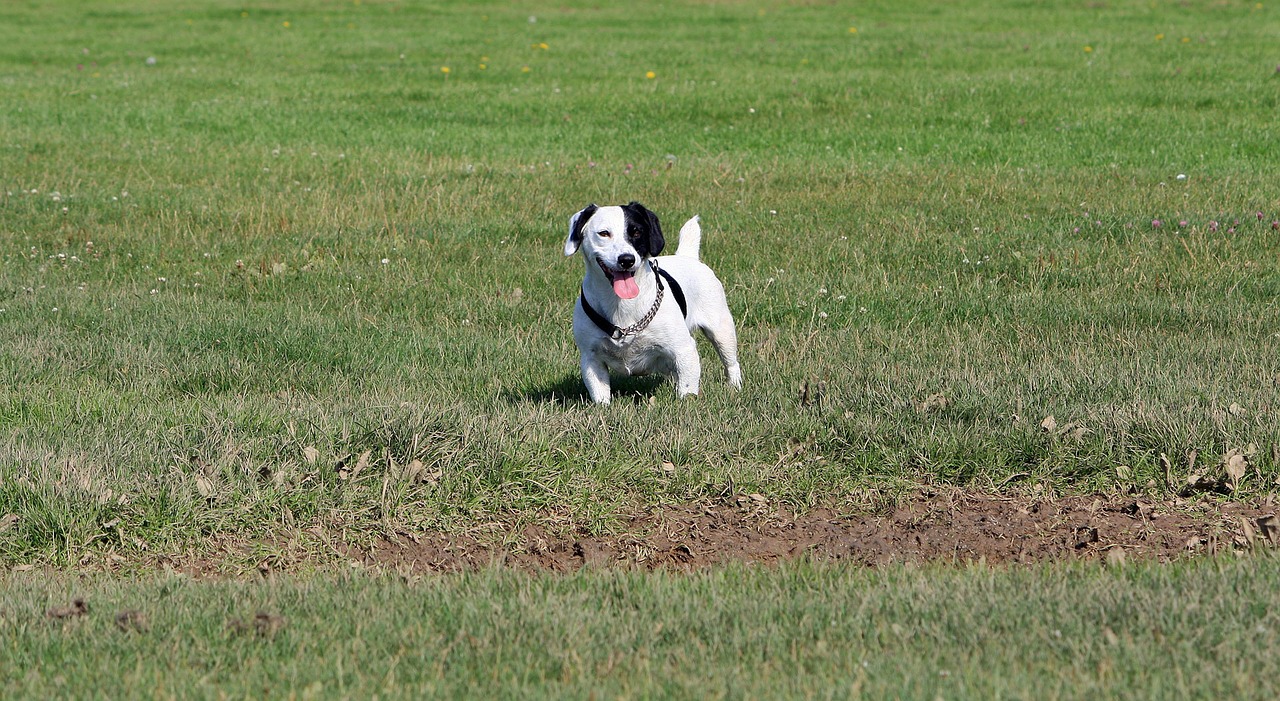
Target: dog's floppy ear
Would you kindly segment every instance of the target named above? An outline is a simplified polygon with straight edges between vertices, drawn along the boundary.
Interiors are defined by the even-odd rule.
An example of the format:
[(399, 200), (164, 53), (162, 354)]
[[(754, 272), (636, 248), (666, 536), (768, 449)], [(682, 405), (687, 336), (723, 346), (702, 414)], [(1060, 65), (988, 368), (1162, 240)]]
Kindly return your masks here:
[(661, 253), (665, 245), (665, 241), (658, 218), (654, 213), (638, 202), (632, 201), (623, 208), (628, 227), (628, 237), (631, 238), (633, 227), (636, 231), (636, 239), (631, 242), (643, 256), (656, 256)]
[(565, 245), (564, 252), (566, 256), (572, 255), (577, 251), (583, 240), (583, 228), (598, 209), (594, 202), (572, 216), (569, 223), (569, 235)]

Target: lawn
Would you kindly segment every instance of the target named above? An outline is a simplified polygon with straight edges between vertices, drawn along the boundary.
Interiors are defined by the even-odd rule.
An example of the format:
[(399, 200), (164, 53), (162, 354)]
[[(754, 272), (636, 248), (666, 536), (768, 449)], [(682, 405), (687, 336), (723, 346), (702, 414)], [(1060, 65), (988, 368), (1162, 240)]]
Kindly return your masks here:
[[(64, 582), (13, 574), (4, 579), (0, 690), (8, 698), (811, 698), (1270, 699), (1277, 693), (1278, 573), (1275, 557), (1237, 561), (1204, 560), (1179, 566), (1145, 565), (1118, 570), (1062, 566), (1004, 571), (944, 568), (864, 570), (795, 563), (776, 569), (730, 568), (694, 574), (587, 572), (564, 577), (535, 577), (494, 570), (449, 577), (414, 580), (358, 574), (250, 582), (199, 582), (163, 577), (137, 583), (103, 578)], [(80, 596), (89, 612), (61, 619), (46, 617), (47, 610), (68, 608)]]
[[(138, 580), (94, 582), (122, 600), (152, 599), (163, 563), (198, 559), (236, 573), (283, 547), (307, 556), (294, 562), (301, 590), (315, 586), (340, 607), (331, 575), (307, 574), (343, 563), (321, 532), (362, 548), (398, 534), (485, 529), (517, 549), (524, 527), (607, 535), (631, 510), (751, 493), (789, 509), (881, 510), (927, 487), (1038, 497), (1097, 493), (1172, 498), (1196, 475), (1236, 500), (1262, 504), (1280, 479), (1280, 53), (1280, 8), (1256, 2), (946, 3), (663, 2), (642, 4), (317, 1), (259, 4), (135, 1), (4, 4), (0, 20), (0, 564), (44, 571), (70, 590), (81, 572), (113, 569)], [(739, 327), (745, 387), (732, 392), (705, 344), (702, 397), (678, 402), (671, 383), (629, 379), (608, 408), (587, 403), (568, 326), (583, 263), (561, 255), (570, 215), (588, 204), (635, 200), (656, 211), (671, 234), (692, 214), (703, 218), (703, 257), (724, 280)], [(513, 574), (442, 581), (434, 591), (452, 602), (479, 585), (501, 607), (516, 606), (525, 583)], [(1010, 588), (1059, 579), (1080, 598), (1108, 576), (1069, 569), (990, 574)], [(1142, 572), (1214, 589), (1270, 560)], [(920, 573), (819, 572), (871, 596)], [(612, 574), (554, 585), (596, 603), (612, 581), (664, 587)], [(51, 694), (48, 677), (18, 681), (9, 668), (10, 689), (21, 696)], [(749, 685), (708, 695), (804, 695), (804, 689)], [(33, 607), (23, 579), (8, 579), (5, 607)], [(609, 695), (666, 695), (680, 688), (610, 686)], [(244, 584), (207, 584), (208, 608)], [(791, 569), (751, 580), (786, 592)], [(1240, 695), (1217, 676), (1195, 695)], [(990, 678), (959, 695), (999, 696)], [(23, 647), (47, 662), (56, 658), (30, 636)], [(672, 586), (715, 588), (725, 574)], [(1131, 584), (1155, 597), (1166, 591), (1137, 576)], [(967, 646), (963, 637), (938, 633), (938, 645)], [(334, 641), (320, 630), (300, 650)], [(1094, 664), (1072, 673), (1103, 683)], [(957, 693), (928, 686), (903, 696)], [(540, 687), (584, 696), (588, 687)]]

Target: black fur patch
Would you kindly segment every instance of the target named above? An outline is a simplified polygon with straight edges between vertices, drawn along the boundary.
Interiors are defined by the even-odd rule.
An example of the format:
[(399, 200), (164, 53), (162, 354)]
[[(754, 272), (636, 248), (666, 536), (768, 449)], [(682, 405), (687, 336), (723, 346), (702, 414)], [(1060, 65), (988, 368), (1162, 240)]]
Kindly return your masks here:
[(622, 207), (625, 221), (627, 239), (642, 257), (647, 258), (659, 255), (665, 246), (665, 242), (657, 216), (637, 201), (633, 201)]
[(592, 217), (598, 208), (593, 202), (581, 211), (579, 216), (574, 221), (573, 226), (570, 232), (570, 240), (576, 247), (581, 244), (583, 237), (583, 229), (585, 225)]

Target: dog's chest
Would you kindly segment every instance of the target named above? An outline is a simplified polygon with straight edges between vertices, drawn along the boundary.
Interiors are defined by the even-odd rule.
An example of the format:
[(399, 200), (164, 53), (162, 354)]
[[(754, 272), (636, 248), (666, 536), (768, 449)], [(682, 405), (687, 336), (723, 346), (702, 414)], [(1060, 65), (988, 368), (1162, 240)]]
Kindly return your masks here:
[(674, 371), (674, 364), (669, 352), (654, 338), (643, 335), (636, 337), (627, 337), (619, 341), (604, 336), (594, 344), (593, 353), (602, 360), (609, 369), (616, 373), (628, 375), (642, 375), (658, 373), (668, 374)]

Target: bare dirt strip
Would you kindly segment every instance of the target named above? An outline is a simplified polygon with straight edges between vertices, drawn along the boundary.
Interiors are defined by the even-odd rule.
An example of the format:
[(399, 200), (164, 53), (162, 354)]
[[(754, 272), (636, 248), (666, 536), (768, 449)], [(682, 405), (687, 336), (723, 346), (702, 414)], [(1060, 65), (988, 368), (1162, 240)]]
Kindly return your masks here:
[(615, 535), (552, 534), (540, 527), (480, 534), (405, 533), (362, 550), (340, 546), (343, 555), (363, 564), (408, 573), (464, 571), (496, 565), (535, 572), (569, 572), (596, 567), (690, 570), (737, 562), (770, 563), (805, 557), (873, 566), (895, 563), (1026, 563), (1093, 559), (1114, 564), (1130, 560), (1170, 560), (1201, 554), (1275, 547), (1280, 540), (1280, 520), (1271, 499), (1249, 505), (1209, 498), (1155, 500), (1130, 496), (1042, 499), (957, 493), (919, 495), (882, 514), (841, 514), (826, 508), (795, 514), (773, 507), (758, 495), (654, 508), (631, 515)]

